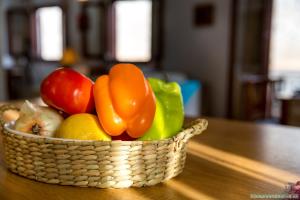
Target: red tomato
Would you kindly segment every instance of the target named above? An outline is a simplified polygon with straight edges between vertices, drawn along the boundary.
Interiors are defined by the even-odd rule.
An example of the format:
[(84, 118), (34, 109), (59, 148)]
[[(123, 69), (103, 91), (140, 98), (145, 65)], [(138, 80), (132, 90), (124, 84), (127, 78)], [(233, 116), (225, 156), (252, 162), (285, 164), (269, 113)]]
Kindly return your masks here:
[(71, 69), (63, 68), (59, 68), (46, 77), (43, 81), (40, 88), (41, 97), (46, 104), (69, 114), (83, 113), (87, 113), (93, 111), (94, 107), (93, 90), (93, 83), (90, 79), (83, 75)]

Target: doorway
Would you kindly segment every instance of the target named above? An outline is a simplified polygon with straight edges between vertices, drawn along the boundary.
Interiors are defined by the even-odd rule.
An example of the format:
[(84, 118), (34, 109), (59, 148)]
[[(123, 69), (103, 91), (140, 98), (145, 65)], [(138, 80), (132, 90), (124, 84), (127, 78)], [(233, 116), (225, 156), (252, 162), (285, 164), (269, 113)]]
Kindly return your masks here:
[[(232, 118), (256, 121), (272, 119), (280, 119), (282, 116), (281, 96), (285, 96), (294, 97), (295, 95), (299, 96), (300, 84), (300, 34), (298, 30), (300, 17), (300, 0), (234, 0), (235, 11), (233, 21), (234, 26), (232, 30), (233, 39), (231, 55), (232, 59), (230, 63), (231, 71), (231, 87), (228, 87), (232, 94), (229, 95), (229, 109), (228, 116)], [(278, 120), (271, 120), (271, 122), (278, 122)]]

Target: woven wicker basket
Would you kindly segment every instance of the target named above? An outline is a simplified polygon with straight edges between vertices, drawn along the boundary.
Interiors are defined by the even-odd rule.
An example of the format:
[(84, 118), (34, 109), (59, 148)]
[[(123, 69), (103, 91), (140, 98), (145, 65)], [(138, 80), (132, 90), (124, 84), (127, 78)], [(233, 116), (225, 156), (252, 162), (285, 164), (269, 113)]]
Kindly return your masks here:
[[(181, 173), (184, 167), (186, 155), (186, 144), (191, 137), (199, 134), (206, 129), (208, 122), (203, 119), (196, 120), (189, 125), (174, 137), (169, 139), (154, 141), (90, 141), (50, 138), (19, 132), (12, 129), (14, 122), (4, 123), (1, 117), (1, 123), (3, 127), (2, 133), (4, 148), (4, 156), (7, 167), (11, 171), (27, 178), (47, 183), (88, 187), (111, 188), (140, 187), (153, 185), (169, 179), (176, 176)], [(0, 108), (0, 116), (2, 116), (4, 111), (18, 108), (11, 105), (5, 105)]]

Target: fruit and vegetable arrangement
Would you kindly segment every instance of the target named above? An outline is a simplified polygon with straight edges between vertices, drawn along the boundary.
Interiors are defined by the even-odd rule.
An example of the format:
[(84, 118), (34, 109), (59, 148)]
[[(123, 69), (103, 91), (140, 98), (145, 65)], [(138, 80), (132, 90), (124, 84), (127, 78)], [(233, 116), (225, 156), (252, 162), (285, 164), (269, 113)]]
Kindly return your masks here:
[[(27, 101), (19, 108), (14, 105), (4, 105), (0, 107), (0, 124), (2, 128), (5, 160), (7, 168), (13, 172), (27, 178), (47, 183), (85, 187), (112, 188), (118, 188), (151, 186), (174, 177), (183, 171), (186, 155), (186, 145), (189, 139), (205, 130), (208, 122), (204, 119), (197, 119), (182, 129), (184, 116), (183, 101), (180, 86), (174, 82), (169, 83), (155, 78), (145, 78), (141, 70), (133, 64), (118, 64), (113, 66), (107, 74), (99, 76), (94, 82), (82, 74), (69, 68), (59, 68), (48, 75), (42, 82), (40, 89), (40, 95), (46, 106), (37, 105)], [(20, 117), (13, 122), (7, 123), (1, 117), (8, 110), (19, 110)]]
[(164, 81), (154, 78), (145, 78), (143, 72), (136, 66), (132, 64), (118, 64), (113, 66), (107, 75), (102, 75), (94, 82), (87, 77), (80, 73), (68, 68), (59, 68), (46, 77), (41, 84), (40, 91), (41, 97), (48, 107), (36, 105), (26, 100), (20, 110), (20, 116), (15, 123), (14, 129), (22, 132), (49, 137), (86, 140), (100, 140), (104, 141), (117, 140), (160, 140), (170, 138), (177, 134), (182, 128), (184, 116), (183, 102), (180, 87), (176, 82), (167, 83)]

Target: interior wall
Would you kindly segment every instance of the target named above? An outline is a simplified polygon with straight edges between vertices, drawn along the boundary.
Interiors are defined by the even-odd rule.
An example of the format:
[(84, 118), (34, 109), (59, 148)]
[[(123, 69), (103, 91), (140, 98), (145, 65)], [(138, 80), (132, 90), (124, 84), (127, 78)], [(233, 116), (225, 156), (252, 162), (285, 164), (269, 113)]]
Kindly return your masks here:
[[(195, 78), (200, 80), (204, 85), (205, 90), (202, 96), (204, 97), (204, 108), (208, 112), (204, 114), (220, 117), (224, 117), (226, 115), (228, 76), (228, 61), (230, 49), (229, 37), (230, 25), (230, 11), (231, 7), (230, 0), (166, 0), (165, 5), (164, 50), (164, 57), (163, 68), (171, 70), (182, 71)], [(211, 3), (215, 8), (213, 25), (199, 27), (195, 27), (193, 23), (193, 11), (196, 5)], [(205, 102), (208, 98), (210, 100)]]

